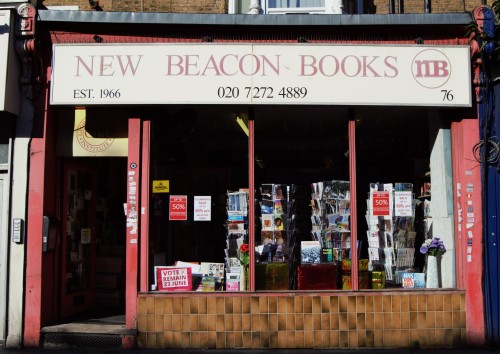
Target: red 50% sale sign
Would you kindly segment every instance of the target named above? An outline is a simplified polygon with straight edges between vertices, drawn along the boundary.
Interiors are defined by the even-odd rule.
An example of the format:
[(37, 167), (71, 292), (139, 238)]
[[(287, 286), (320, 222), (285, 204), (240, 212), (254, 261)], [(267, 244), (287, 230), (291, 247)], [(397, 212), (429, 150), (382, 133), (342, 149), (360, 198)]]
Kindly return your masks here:
[(187, 196), (172, 195), (170, 196), (169, 211), (169, 220), (187, 220)]
[(374, 192), (373, 195), (372, 202), (372, 206), (373, 214), (371, 215), (378, 216), (388, 216), (391, 214), (390, 207), (390, 201), (389, 192)]

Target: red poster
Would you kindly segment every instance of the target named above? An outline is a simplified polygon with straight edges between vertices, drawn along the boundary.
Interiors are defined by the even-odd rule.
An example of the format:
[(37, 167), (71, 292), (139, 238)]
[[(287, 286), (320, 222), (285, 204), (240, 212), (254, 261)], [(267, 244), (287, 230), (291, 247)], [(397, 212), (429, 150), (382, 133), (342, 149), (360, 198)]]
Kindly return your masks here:
[(389, 192), (374, 192), (372, 196), (372, 211), (373, 211), (372, 215), (377, 216), (387, 216), (391, 215), (390, 211), (390, 207)]
[(169, 213), (169, 220), (187, 220), (187, 196), (172, 195), (170, 196)]
[(192, 291), (192, 272), (191, 268), (162, 267), (157, 267), (157, 289), (160, 291)]

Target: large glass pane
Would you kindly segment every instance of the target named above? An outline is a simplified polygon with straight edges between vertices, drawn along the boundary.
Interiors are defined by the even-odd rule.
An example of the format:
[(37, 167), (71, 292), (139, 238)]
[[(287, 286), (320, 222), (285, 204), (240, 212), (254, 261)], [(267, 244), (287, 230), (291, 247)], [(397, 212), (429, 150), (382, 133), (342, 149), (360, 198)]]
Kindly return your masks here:
[[(179, 290), (173, 277), (171, 283), (155, 284), (158, 273), (166, 267), (189, 268), (192, 275), (192, 281), (187, 290), (200, 291), (224, 290), (226, 281), (225, 276), (229, 273), (228, 258), (237, 256), (237, 249), (244, 243), (248, 244), (248, 212), (240, 218), (230, 219), (238, 210), (228, 210), (229, 196), (239, 192), (240, 206), (247, 202), (248, 180), (248, 137), (237, 122), (238, 112), (233, 109), (210, 107), (171, 107), (152, 113), (151, 126), (151, 183), (158, 188), (151, 193), (150, 232), (151, 286), (160, 290)], [(166, 188), (159, 188), (160, 184)]]
[(256, 253), (255, 276), (256, 290), (294, 290), (337, 289), (341, 287), (340, 260), (350, 258), (350, 208), (347, 119), (347, 110), (322, 107), (275, 107), (255, 110), (255, 179), (257, 204), (255, 234)]
[[(451, 164), (449, 132), (449, 122), (437, 114), (431, 115), (427, 110), (397, 108), (389, 109), (382, 110), (376, 109), (356, 109), (357, 125), (356, 133), (357, 147), (358, 236), (362, 244), (359, 264), (358, 283), (359, 289), (414, 288), (423, 287), (443, 287), (443, 282), (432, 285), (431, 258), (435, 252), (441, 257), (445, 248), (454, 248), (453, 224), (452, 215), (447, 215), (446, 211), (433, 215), (430, 185), (432, 175), (441, 176), (432, 181), (432, 190), (439, 191), (441, 210), (452, 209), (452, 188), (445, 182), (451, 180)], [(451, 270), (446, 276), (449, 288), (454, 283), (455, 275)], [(455, 259), (450, 253), (443, 256), (451, 265)], [(429, 245), (430, 249), (422, 254), (421, 245)]]

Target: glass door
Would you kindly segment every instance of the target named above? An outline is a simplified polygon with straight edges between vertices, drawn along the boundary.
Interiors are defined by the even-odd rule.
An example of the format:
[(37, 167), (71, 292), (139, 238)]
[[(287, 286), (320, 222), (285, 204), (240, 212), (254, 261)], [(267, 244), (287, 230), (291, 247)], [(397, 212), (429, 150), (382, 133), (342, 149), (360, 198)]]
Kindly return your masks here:
[(83, 165), (77, 164), (67, 164), (64, 170), (63, 210), (66, 214), (66, 219), (63, 224), (62, 251), (61, 284), (61, 318), (73, 316), (93, 308), (95, 300), (95, 281), (94, 277), (95, 265), (95, 249), (96, 229), (95, 225), (96, 199), (96, 175), (95, 171)]

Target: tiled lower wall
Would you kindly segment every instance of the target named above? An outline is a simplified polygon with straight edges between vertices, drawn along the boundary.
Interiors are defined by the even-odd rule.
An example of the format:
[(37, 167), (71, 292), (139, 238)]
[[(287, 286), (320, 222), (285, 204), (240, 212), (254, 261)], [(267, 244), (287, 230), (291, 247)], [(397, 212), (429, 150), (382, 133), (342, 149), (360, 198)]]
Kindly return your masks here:
[(377, 348), (452, 347), (465, 345), (466, 323), (465, 292), (461, 291), (443, 291), (395, 292), (371, 292), (314, 294), (300, 293), (275, 294), (261, 293), (218, 296), (214, 294), (140, 294), (138, 298), (138, 346), (144, 348), (242, 349), (253, 348)]

